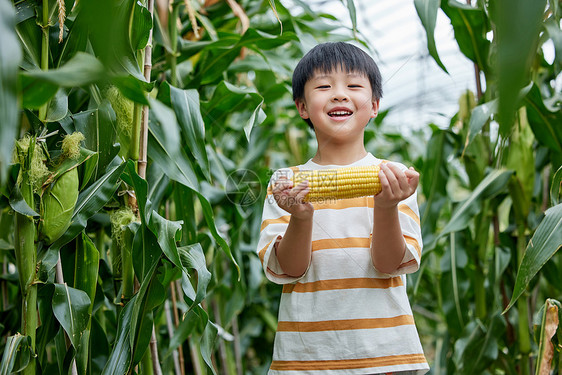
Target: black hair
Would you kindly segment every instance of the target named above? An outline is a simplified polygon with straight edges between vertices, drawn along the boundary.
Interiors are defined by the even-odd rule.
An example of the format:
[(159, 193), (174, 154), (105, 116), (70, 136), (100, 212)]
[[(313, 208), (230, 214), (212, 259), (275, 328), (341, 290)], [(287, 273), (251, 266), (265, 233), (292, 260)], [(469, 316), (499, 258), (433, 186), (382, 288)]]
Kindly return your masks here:
[[(293, 97), (294, 101), (304, 99), (304, 89), (306, 82), (312, 78), (316, 72), (330, 72), (339, 68), (348, 72), (363, 74), (369, 79), (371, 85), (373, 97), (378, 100), (382, 97), (382, 80), (380, 72), (377, 65), (369, 55), (359, 48), (351, 44), (343, 42), (326, 42), (318, 45), (311, 49), (299, 62), (294, 70), (292, 79)], [(312, 127), (312, 124), (308, 118), (304, 120)]]

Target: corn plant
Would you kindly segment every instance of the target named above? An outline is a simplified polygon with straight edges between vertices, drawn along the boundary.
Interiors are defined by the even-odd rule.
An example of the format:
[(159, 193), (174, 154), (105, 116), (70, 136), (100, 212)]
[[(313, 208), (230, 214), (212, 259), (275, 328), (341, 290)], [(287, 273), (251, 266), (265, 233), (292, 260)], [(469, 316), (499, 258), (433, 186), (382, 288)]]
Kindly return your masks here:
[[(442, 10), (451, 22), (460, 51), (474, 63), (478, 91), (465, 93), (459, 100), (459, 112), (452, 118), (449, 129), (434, 128), (422, 169), (422, 187), (425, 198), (422, 221), (426, 251), (425, 261), (415, 287), (423, 311), (436, 313), (427, 315), (427, 328), (438, 333), (432, 343), (435, 348), (434, 373), (474, 374), (479, 373), (517, 373), (522, 374), (560, 372), (560, 329), (551, 324), (549, 329), (558, 332), (545, 341), (533, 340), (533, 327), (543, 333), (545, 328), (540, 318), (539, 309), (547, 299), (561, 300), (561, 262), (558, 250), (562, 245), (562, 213), (560, 203), (560, 167), (562, 160), (562, 116), (559, 94), (560, 64), (560, 1), (481, 1), (471, 2), (416, 0), (415, 5), (427, 33), (429, 51), (439, 65), (447, 71), (439, 57), (433, 35), (438, 10)], [(542, 47), (549, 40), (555, 45), (554, 61), (546, 62)], [(551, 337), (554, 344), (547, 366), (541, 350)], [(558, 302), (550, 302), (552, 313)], [(432, 287), (430, 294), (421, 291)]]
[[(0, 4), (0, 138), (3, 146), (0, 152), (0, 261), (2, 265), (0, 325), (3, 352), (0, 373), (147, 374), (262, 373), (268, 365), (276, 322), (274, 311), (279, 291), (264, 283), (255, 265), (259, 262), (253, 250), (259, 218), (260, 187), (269, 177), (269, 168), (287, 162), (290, 144), (283, 129), (297, 117), (290, 99), (289, 79), (296, 60), (314, 39), (351, 39), (354, 31), (342, 27), (329, 16), (315, 14), (304, 2), (296, 1), (289, 6), (265, 1), (108, 1), (2, 0)], [(272, 142), (282, 154), (268, 155)]]

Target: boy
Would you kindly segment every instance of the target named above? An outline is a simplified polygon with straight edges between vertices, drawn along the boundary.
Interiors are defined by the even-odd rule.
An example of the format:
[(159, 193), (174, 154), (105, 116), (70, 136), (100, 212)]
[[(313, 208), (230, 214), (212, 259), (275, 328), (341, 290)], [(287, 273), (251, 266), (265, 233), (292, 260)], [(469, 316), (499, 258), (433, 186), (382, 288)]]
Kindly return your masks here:
[(365, 52), (347, 43), (338, 42), (318, 45), (306, 54), (296, 67), (293, 76), (293, 96), (300, 115), (314, 130), (318, 145), (316, 155), (304, 165), (277, 171), (272, 178), (272, 183), (264, 207), (258, 251), (267, 279), (283, 285), (270, 375), (293, 374), (425, 374), (428, 368), (419, 339), (406, 293), (405, 274), (419, 269), (422, 242), (416, 195), (419, 174), (397, 163), (382, 163), (379, 176), (382, 187), (381, 193), (375, 196), (315, 203), (302, 201), (308, 192), (307, 181), (294, 187), (291, 178), (295, 170), (310, 170), (380, 164), (381, 160), (366, 151), (363, 144), (364, 129), (370, 119), (376, 117), (382, 92), (380, 73), (374, 61)]

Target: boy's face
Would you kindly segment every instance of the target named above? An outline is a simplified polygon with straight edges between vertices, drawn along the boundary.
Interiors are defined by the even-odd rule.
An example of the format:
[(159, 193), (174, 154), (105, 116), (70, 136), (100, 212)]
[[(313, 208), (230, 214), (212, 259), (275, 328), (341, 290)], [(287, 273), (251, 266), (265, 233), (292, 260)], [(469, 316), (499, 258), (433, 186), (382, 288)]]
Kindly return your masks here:
[(296, 105), (300, 115), (304, 119), (310, 119), (314, 127), (318, 140), (343, 141), (352, 141), (363, 136), (363, 131), (370, 118), (374, 118), (378, 111), (379, 101), (373, 98), (371, 85), (369, 79), (364, 75), (338, 69), (330, 72), (316, 72), (313, 77), (306, 82), (304, 89), (304, 100), (297, 100)]

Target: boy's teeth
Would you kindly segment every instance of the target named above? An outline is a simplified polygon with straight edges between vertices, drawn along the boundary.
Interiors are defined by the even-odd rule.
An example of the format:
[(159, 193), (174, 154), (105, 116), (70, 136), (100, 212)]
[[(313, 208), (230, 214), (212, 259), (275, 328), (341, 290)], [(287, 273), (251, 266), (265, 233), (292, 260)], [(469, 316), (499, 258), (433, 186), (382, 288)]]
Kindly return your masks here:
[(330, 114), (328, 115), (332, 116), (344, 116), (351, 115), (352, 113), (348, 111), (336, 111), (328, 113)]

